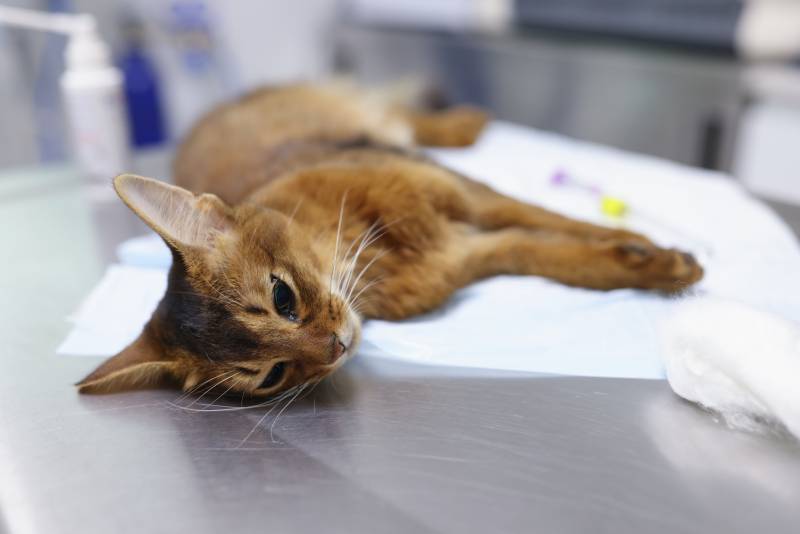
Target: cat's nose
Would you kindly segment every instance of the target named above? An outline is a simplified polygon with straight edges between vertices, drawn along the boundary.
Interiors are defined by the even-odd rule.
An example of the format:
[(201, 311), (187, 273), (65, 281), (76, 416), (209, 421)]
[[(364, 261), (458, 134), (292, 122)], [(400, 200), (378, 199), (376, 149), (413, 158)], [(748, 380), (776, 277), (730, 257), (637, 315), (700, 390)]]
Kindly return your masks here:
[(335, 334), (333, 336), (333, 352), (331, 360), (331, 364), (336, 361), (345, 353), (347, 349), (347, 345)]

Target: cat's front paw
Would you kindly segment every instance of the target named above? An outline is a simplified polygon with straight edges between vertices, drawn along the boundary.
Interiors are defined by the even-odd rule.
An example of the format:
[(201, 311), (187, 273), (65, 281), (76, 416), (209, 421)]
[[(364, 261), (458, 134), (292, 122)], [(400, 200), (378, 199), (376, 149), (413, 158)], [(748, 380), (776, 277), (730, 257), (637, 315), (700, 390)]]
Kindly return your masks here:
[(615, 250), (616, 257), (626, 268), (636, 273), (637, 282), (636, 286), (645, 289), (653, 289), (670, 293), (677, 292), (685, 289), (702, 279), (704, 272), (702, 267), (692, 254), (675, 249), (664, 249), (651, 245), (643, 244), (639, 242), (626, 242), (616, 245)]

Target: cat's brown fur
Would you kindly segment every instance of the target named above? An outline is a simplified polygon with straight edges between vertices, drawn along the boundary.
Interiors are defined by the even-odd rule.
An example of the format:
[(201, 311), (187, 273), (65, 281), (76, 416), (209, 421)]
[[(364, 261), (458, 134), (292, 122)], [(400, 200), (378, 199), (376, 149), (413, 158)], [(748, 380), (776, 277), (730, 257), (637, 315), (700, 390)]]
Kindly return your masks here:
[[(138, 340), (79, 382), (80, 392), (107, 392), (171, 381), (186, 390), (217, 390), (263, 396), (291, 390), (324, 378), (356, 350), (362, 319), (402, 319), (437, 308), (458, 289), (478, 279), (504, 273), (543, 276), (571, 285), (604, 290), (627, 287), (673, 292), (699, 281), (703, 271), (690, 254), (659, 248), (642, 235), (576, 221), (499, 194), (488, 187), (436, 164), (413, 149), (416, 144), (459, 146), (473, 143), (487, 119), (481, 111), (464, 107), (426, 114), (339, 85), (327, 86), (295, 86), (262, 90), (214, 110), (197, 125), (180, 149), (175, 164), (176, 187), (132, 175), (118, 176), (113, 183), (122, 200), (162, 236), (174, 253), (167, 293)], [(282, 280), (296, 296), (296, 317), (282, 316), (273, 294)]]

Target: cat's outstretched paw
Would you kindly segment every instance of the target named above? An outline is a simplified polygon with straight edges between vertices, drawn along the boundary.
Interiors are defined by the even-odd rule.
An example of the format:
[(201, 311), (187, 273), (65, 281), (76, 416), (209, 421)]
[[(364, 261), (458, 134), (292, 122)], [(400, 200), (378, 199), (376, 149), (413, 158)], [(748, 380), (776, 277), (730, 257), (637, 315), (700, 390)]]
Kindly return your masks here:
[(440, 111), (414, 115), (412, 119), (415, 132), (415, 139), (418, 144), (426, 146), (455, 147), (463, 147), (473, 145), (489, 120), (489, 115), (482, 110), (471, 106), (462, 105), (453, 107)]
[(636, 286), (645, 289), (652, 289), (670, 293), (682, 291), (702, 279), (704, 272), (702, 267), (694, 257), (689, 253), (674, 249), (664, 249), (639, 242), (626, 242), (615, 246), (614, 252), (617, 258), (627, 269), (636, 272), (637, 282)]

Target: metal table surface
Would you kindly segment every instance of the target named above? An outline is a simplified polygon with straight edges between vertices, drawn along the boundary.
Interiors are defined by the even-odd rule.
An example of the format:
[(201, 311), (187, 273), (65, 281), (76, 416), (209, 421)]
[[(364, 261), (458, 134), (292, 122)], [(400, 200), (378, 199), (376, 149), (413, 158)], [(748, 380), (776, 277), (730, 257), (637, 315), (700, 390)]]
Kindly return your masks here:
[(785, 437), (752, 435), (729, 430), (719, 420), (676, 398), (662, 381), (552, 377), (419, 367), (382, 360), (356, 359), (310, 395), (278, 415), (263, 408), (224, 412), (195, 412), (175, 407), (176, 391), (146, 391), (107, 396), (78, 396), (71, 385), (97, 364), (97, 359), (56, 356), (55, 348), (70, 328), (65, 319), (100, 276), (115, 242), (142, 229), (112, 196), (88, 192), (69, 167), (0, 174), (0, 228), (2, 259), (0, 410), (0, 529), (15, 533), (178, 532), (486, 532), (796, 532), (800, 514), (800, 446)]

